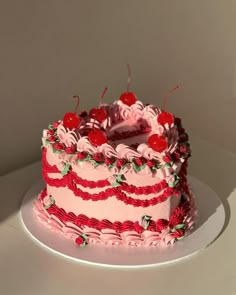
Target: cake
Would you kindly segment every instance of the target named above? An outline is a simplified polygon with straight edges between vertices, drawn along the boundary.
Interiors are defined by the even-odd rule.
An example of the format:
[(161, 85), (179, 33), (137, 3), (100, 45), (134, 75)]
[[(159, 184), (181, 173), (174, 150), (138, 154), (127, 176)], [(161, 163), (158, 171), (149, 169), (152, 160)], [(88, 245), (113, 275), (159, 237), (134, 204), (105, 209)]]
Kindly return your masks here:
[(77, 110), (73, 113), (66, 113), (62, 120), (55, 121), (44, 130), (42, 140), (42, 173), (45, 186), (34, 203), (34, 209), (39, 220), (53, 231), (73, 241), (75, 246), (83, 247), (90, 244), (122, 247), (120, 246), (147, 247), (151, 246), (166, 247), (182, 239), (189, 234), (194, 224), (196, 210), (193, 196), (188, 184), (187, 173), (188, 160), (191, 152), (187, 134), (182, 126), (181, 120), (170, 113), (151, 104), (144, 105), (133, 92), (124, 92), (119, 99), (109, 104), (102, 104), (97, 108), (93, 108), (89, 112), (83, 111), (77, 114)]

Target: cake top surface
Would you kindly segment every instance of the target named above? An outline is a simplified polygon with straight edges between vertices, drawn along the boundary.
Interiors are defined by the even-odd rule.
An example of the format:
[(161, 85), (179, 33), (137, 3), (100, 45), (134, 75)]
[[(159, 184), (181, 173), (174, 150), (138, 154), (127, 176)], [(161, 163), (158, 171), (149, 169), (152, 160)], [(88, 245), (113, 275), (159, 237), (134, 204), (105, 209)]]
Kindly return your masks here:
[(147, 164), (151, 168), (155, 167), (158, 168), (164, 165), (169, 166), (176, 162), (183, 162), (189, 157), (191, 153), (187, 135), (184, 128), (182, 127), (181, 120), (170, 113), (160, 109), (151, 104), (144, 104), (131, 95), (131, 99), (122, 99), (122, 94), (120, 99), (110, 104), (100, 104), (99, 108), (93, 108), (89, 112), (83, 111), (78, 115), (76, 113), (66, 113), (63, 119), (55, 122), (46, 129), (43, 134), (43, 146), (50, 145), (54, 153), (63, 153), (78, 160), (86, 160), (94, 161), (95, 165), (101, 163), (112, 166), (114, 162), (120, 161), (120, 165), (124, 166), (128, 162), (133, 162), (136, 168)]

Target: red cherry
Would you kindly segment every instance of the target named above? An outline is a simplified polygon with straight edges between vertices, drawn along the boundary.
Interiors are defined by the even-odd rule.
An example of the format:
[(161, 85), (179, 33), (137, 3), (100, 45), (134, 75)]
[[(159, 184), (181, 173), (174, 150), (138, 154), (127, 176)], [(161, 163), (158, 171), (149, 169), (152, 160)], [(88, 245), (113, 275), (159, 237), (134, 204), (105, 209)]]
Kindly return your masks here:
[(164, 136), (159, 136), (158, 134), (154, 134), (150, 136), (148, 140), (148, 146), (152, 148), (153, 150), (157, 152), (161, 152), (168, 148), (167, 142)]
[(127, 64), (128, 74), (128, 78), (126, 92), (121, 94), (119, 99), (125, 104), (129, 106), (130, 106), (136, 103), (137, 99), (137, 97), (134, 93), (129, 91), (131, 80), (131, 71), (130, 66), (131, 65)]
[(64, 127), (71, 129), (77, 128), (79, 126), (80, 122), (80, 117), (79, 117), (76, 115), (78, 108), (80, 100), (79, 96), (74, 96), (71, 98), (76, 99), (77, 99), (77, 102), (74, 113), (69, 112), (64, 115), (63, 119), (63, 123)]
[(174, 123), (174, 117), (171, 113), (163, 111), (158, 115), (157, 120), (157, 121), (160, 125), (164, 126), (167, 122), (168, 125), (170, 125)]
[(107, 115), (104, 109), (100, 108), (96, 109), (94, 108), (90, 110), (89, 114), (90, 118), (92, 118), (96, 120), (100, 123), (102, 123), (107, 117)]
[(88, 138), (91, 144), (95, 146), (99, 146), (105, 143), (107, 143), (107, 138), (105, 133), (98, 129), (93, 129), (89, 132), (88, 137)]
[(137, 99), (137, 96), (132, 92), (126, 92), (122, 94), (121, 95), (119, 99), (125, 104), (129, 106), (130, 106), (136, 103)]
[(77, 128), (78, 127), (80, 122), (80, 118), (74, 113), (69, 112), (65, 114), (63, 118), (63, 123), (64, 127), (71, 129)]

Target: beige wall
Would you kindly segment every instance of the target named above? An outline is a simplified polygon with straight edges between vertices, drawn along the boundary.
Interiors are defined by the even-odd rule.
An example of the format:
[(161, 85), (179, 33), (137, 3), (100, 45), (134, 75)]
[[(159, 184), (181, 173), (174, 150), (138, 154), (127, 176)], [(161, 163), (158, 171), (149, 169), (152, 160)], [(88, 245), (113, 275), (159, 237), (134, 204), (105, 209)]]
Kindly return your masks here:
[(236, 1), (224, 0), (175, 0), (119, 1), (111, 0), (75, 1), (69, 0), (39, 1), (25, 0), (23, 1), (2, 1), (0, 12), (0, 36), (1, 40), (0, 59), (0, 91), (1, 107), (0, 111), (1, 157), (0, 174), (40, 158), (40, 138), (42, 129), (55, 119), (59, 119), (65, 112), (73, 109), (74, 104), (70, 99), (71, 95), (78, 94), (82, 97), (81, 108), (87, 108), (96, 104), (104, 85), (110, 88), (105, 100), (112, 102), (125, 88), (127, 73), (125, 65), (128, 61), (132, 68), (132, 88), (143, 101), (161, 105), (164, 94), (177, 83), (182, 88), (169, 100), (168, 109), (183, 117), (190, 135), (202, 137), (236, 153), (236, 134), (234, 130), (236, 123)]

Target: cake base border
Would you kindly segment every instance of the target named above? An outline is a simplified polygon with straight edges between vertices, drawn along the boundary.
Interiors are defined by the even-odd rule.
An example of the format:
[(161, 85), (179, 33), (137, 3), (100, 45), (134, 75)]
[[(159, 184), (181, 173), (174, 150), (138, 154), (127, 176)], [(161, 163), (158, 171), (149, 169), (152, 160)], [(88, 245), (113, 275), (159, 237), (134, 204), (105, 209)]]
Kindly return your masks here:
[(79, 248), (76, 244), (71, 243), (71, 241), (56, 233), (51, 231), (38, 221), (33, 210), (33, 203), (42, 189), (44, 185), (43, 181), (41, 180), (31, 186), (24, 196), (20, 210), (20, 215), (23, 227), (30, 236), (39, 244), (49, 250), (66, 258), (79, 262), (97, 266), (117, 268), (138, 268), (159, 266), (179, 261), (198, 253), (212, 243), (220, 234), (224, 225), (225, 219), (225, 213), (223, 205), (216, 193), (207, 185), (193, 176), (188, 177), (191, 189), (195, 198), (198, 214), (195, 226), (191, 233), (181, 241), (177, 241), (175, 244), (165, 247), (148, 247), (144, 248), (136, 247), (120, 247), (96, 245), (89, 245), (83, 248)]

